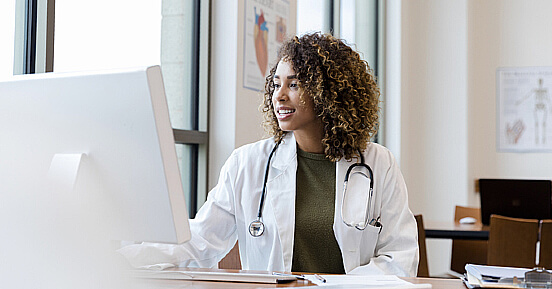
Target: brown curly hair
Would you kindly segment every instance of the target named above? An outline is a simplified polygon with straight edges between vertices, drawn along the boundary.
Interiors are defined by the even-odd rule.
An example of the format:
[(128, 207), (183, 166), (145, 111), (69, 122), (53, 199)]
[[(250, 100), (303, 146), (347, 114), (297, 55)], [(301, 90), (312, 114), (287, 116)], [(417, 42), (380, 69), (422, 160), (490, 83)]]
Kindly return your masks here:
[(282, 139), (286, 132), (280, 129), (274, 110), (272, 99), (274, 88), (274, 82), (273, 78), (278, 64), (281, 60), (289, 61), (294, 70), (303, 93), (301, 97), (313, 97), (315, 113), (321, 118), (324, 125), (324, 136), (322, 140), (326, 157), (333, 161), (338, 161), (343, 158), (349, 160), (358, 155), (358, 151), (364, 152), (371, 137), (378, 129), (380, 94), (375, 78), (367, 62), (361, 59), (359, 54), (341, 40), (327, 34), (323, 34), (318, 32), (292, 38), (283, 43), (278, 52), (278, 58), (276, 64), (271, 68), (270, 73), (266, 78), (264, 100), (261, 109), (264, 115), (264, 126), (266, 131), (278, 141)]

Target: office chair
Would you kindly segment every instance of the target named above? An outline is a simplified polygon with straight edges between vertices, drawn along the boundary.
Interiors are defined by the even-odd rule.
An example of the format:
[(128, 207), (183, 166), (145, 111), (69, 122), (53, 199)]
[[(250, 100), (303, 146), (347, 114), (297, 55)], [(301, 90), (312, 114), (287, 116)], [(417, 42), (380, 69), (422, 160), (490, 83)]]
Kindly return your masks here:
[[(488, 265), (531, 268), (535, 267), (536, 255), (536, 246), (538, 235), (539, 220), (533, 219), (527, 219), (513, 218), (496, 215), (491, 215), (490, 228), (487, 259)], [(550, 238), (547, 232), (546, 234), (546, 238)]]
[(427, 255), (426, 245), (425, 230), (422, 215), (418, 213), (415, 217), (417, 223), (418, 235), (419, 257), (419, 264), (418, 266), (417, 277), (430, 277), (429, 274)]
[(238, 242), (236, 242), (235, 246), (229, 252), (218, 264), (218, 268), (221, 269), (238, 269), (238, 270), (242, 269), (241, 266), (241, 259), (240, 261)]
[[(465, 273), (465, 266), (467, 263), (474, 264), (487, 264), (487, 240), (463, 240), (453, 239), (452, 242), (451, 263), (450, 267), (452, 271), (461, 274)], [(477, 223), (481, 223), (481, 213), (479, 208), (456, 206), (455, 209), (455, 216), (454, 221), (456, 222), (465, 217), (471, 217), (475, 219)]]

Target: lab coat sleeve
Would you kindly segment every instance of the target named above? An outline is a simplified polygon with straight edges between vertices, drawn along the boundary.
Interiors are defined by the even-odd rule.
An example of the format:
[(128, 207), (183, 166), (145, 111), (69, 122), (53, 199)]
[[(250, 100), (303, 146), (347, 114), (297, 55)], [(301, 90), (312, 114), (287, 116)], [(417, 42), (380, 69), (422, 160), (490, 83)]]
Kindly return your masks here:
[(221, 171), (218, 183), (209, 193), (207, 200), (198, 212), (194, 220), (190, 218), (191, 240), (183, 244), (144, 243), (126, 246), (118, 250), (134, 267), (148, 266), (155, 264), (169, 263), (183, 267), (197, 267), (208, 268), (215, 267), (218, 263), (232, 248), (237, 240), (234, 199), (234, 184), (239, 166), (237, 155), (233, 153), (226, 162)]
[(385, 175), (383, 186), (383, 192), (381, 206), (381, 221), (383, 227), (379, 235), (374, 254), (367, 265), (360, 266), (350, 271), (349, 274), (363, 274), (367, 275), (382, 274), (390, 274), (400, 276), (416, 276), (419, 256), (417, 238), (417, 227), (415, 219), (412, 213), (408, 207), (408, 201), (407, 190), (405, 182), (398, 166), (390, 152), (389, 156), (392, 161), (390, 166)]

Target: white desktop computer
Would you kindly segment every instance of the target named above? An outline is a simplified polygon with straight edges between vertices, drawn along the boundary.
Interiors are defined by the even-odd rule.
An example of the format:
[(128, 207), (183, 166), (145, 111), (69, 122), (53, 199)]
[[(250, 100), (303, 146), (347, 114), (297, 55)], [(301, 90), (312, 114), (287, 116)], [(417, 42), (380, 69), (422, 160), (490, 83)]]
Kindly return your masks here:
[[(160, 66), (116, 71), (26, 75), (0, 80), (0, 253), (2, 277), (30, 281), (28, 271), (35, 269), (33, 276), (53, 276), (50, 281), (57, 287), (73, 271), (63, 272), (75, 266), (103, 266), (100, 256), (111, 241), (143, 241), (173, 243), (182, 243), (190, 239), (187, 210), (178, 166), (173, 133), (171, 128)], [(37, 282), (48, 289), (47, 282)]]

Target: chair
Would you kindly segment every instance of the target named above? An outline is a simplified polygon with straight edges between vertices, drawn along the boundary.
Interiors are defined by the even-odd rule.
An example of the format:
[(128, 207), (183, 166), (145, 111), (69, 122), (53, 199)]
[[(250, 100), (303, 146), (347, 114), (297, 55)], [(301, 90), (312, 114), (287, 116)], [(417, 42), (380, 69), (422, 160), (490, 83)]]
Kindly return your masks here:
[[(467, 263), (474, 264), (487, 264), (487, 240), (463, 240), (453, 239), (452, 242), (451, 265), (451, 270), (458, 273), (463, 274), (465, 271), (465, 266)], [(481, 213), (479, 208), (456, 206), (455, 209), (455, 216), (454, 221), (456, 222), (465, 217), (471, 217), (475, 219), (477, 223), (481, 223)]]
[(540, 254), (540, 260), (539, 265), (548, 269), (552, 269), (552, 220), (543, 220), (541, 226), (541, 231)]
[(419, 257), (419, 263), (418, 268), (417, 277), (430, 277), (429, 274), (426, 245), (425, 230), (423, 223), (423, 219), (421, 214), (415, 215), (415, 217), (417, 223), (418, 235)]
[[(536, 247), (539, 225), (539, 221), (535, 219), (527, 219), (513, 218), (496, 215), (491, 215), (487, 260), (488, 265), (532, 268), (535, 267)], [(545, 240), (550, 237), (547, 232)]]
[(239, 249), (237, 241), (235, 245), (229, 252), (218, 264), (218, 268), (221, 269), (236, 269), (240, 270), (241, 268), (241, 262), (239, 254)]

